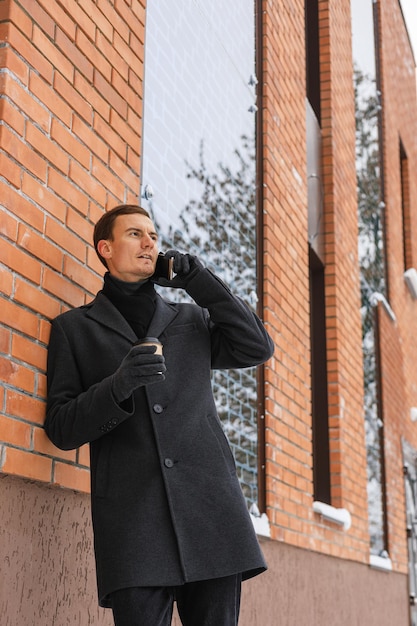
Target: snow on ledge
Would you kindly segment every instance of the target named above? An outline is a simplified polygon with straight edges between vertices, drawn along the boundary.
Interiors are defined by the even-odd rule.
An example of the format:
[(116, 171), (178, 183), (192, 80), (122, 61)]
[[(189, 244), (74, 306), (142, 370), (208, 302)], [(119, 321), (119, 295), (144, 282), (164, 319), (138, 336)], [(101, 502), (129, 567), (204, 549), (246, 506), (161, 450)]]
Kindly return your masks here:
[(343, 508), (336, 508), (332, 506), (322, 502), (318, 501), (313, 501), (313, 511), (319, 514), (326, 520), (343, 526), (343, 530), (347, 531), (351, 526), (351, 518), (350, 514), (348, 510)]
[(270, 538), (271, 537), (269, 520), (265, 513), (261, 514), (257, 505), (253, 503), (250, 508), (250, 515), (256, 534), (262, 536)]
[(377, 569), (385, 571), (392, 571), (392, 562), (387, 553), (383, 556), (375, 555), (371, 554), (369, 563), (371, 567)]
[(397, 321), (396, 320), (396, 316), (384, 295), (378, 292), (373, 292), (369, 298), (371, 306), (375, 307), (377, 306), (380, 301), (393, 322)]

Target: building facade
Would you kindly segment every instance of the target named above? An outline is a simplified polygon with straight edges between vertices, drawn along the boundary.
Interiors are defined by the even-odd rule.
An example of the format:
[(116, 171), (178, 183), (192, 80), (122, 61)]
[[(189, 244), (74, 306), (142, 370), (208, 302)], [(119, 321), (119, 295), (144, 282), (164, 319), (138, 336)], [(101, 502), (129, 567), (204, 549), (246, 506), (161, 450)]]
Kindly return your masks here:
[[(373, 2), (377, 69), (380, 182), (385, 266), (385, 291), (373, 297), (377, 372), (377, 409), (380, 436), (382, 553), (372, 552), (370, 539), (361, 308), (351, 6), (349, 0), (260, 1), (235, 4), (253, 20), (256, 52), (248, 102), (256, 151), (254, 214), (248, 212), (242, 224), (256, 217), (256, 274), (259, 311), (276, 345), (274, 357), (257, 373), (254, 393), (246, 401), (255, 407), (256, 441), (253, 445), (253, 410), (237, 454), (250, 450), (241, 465), (242, 481), (270, 570), (244, 585), (241, 625), (376, 624), (383, 626), (414, 624), (415, 534), (417, 434), (416, 296), (413, 268), (417, 268), (417, 115), (415, 62), (399, 0)], [(104, 211), (121, 202), (144, 202), (143, 189), (153, 142), (146, 97), (147, 31), (151, 26), (152, 0), (0, 0), (0, 132), (1, 185), (0, 238), (0, 492), (1, 607), (3, 624), (112, 624), (110, 612), (97, 607), (89, 502), (89, 449), (64, 452), (53, 447), (43, 431), (46, 389), (45, 372), (50, 318), (92, 299), (102, 284), (102, 271), (91, 244), (93, 225)], [(197, 9), (204, 16), (219, 74), (229, 63), (231, 80), (240, 76), (241, 48), (232, 53), (233, 21), (196, 1), (174, 6), (186, 17)], [(204, 94), (211, 118), (220, 107), (211, 108), (214, 78)], [(216, 380), (220, 398), (223, 386), (239, 388), (235, 378), (227, 383)], [(180, 236), (166, 232), (166, 242)], [(251, 183), (240, 185), (249, 194)]]

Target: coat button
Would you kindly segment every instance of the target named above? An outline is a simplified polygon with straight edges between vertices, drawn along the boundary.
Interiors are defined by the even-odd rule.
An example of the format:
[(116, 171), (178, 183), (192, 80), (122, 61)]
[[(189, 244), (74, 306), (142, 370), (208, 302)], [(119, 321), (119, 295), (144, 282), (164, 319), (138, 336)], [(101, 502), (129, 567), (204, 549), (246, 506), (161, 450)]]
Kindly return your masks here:
[(156, 404), (152, 406), (155, 413), (159, 414), (163, 412), (163, 408), (160, 404)]
[(168, 468), (172, 468), (174, 465), (174, 461), (172, 459), (168, 458), (167, 457), (164, 461), (164, 465)]

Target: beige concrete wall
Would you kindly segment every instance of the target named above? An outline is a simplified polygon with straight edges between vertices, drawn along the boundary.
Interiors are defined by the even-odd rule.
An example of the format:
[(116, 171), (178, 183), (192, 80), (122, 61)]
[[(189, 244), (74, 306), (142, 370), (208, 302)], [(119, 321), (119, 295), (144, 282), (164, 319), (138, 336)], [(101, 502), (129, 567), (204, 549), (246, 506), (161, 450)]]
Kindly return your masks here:
[[(111, 611), (98, 608), (97, 603), (89, 497), (69, 491), (28, 482), (16, 477), (1, 476), (0, 481), (0, 620), (1, 626), (111, 626), (112, 620)], [(262, 540), (262, 544), (269, 566), (267, 573), (244, 583), (240, 626), (409, 626), (407, 577), (400, 574), (375, 571), (361, 564), (331, 557), (289, 546), (279, 542)], [(174, 625), (179, 626), (179, 620), (175, 618)]]
[(89, 496), (25, 481), (22, 479), (1, 475), (0, 483), (0, 625), (5, 626), (79, 626), (96, 625), (107, 626), (112, 624), (111, 612), (98, 608), (97, 601)]

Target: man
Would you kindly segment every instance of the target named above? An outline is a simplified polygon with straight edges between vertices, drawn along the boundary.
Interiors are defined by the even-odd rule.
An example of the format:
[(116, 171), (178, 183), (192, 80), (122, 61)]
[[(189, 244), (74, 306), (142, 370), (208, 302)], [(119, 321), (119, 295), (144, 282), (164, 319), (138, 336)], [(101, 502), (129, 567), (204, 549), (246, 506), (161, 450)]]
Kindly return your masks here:
[[(73, 449), (89, 442), (91, 457), (91, 498), (99, 599), (100, 605), (112, 608), (116, 626), (169, 626), (174, 599), (184, 626), (235, 626), (238, 622), (241, 580), (258, 574), (266, 568), (236, 475), (234, 460), (218, 419), (211, 388), (210, 369), (255, 366), (272, 356), (273, 344), (259, 319), (228, 288), (195, 257), (172, 250), (165, 255), (174, 259), (175, 277), (171, 280), (154, 276), (158, 252), (158, 237), (147, 211), (135, 205), (121, 205), (102, 215), (94, 230), (94, 246), (106, 269), (103, 288), (91, 303), (61, 315), (53, 320), (48, 355), (48, 396), (45, 429), (53, 443), (63, 449)], [(163, 286), (185, 289), (196, 303), (167, 303), (154, 290), (154, 280)], [(155, 346), (135, 344), (146, 335), (159, 338), (163, 346), (163, 355), (155, 353)]]

